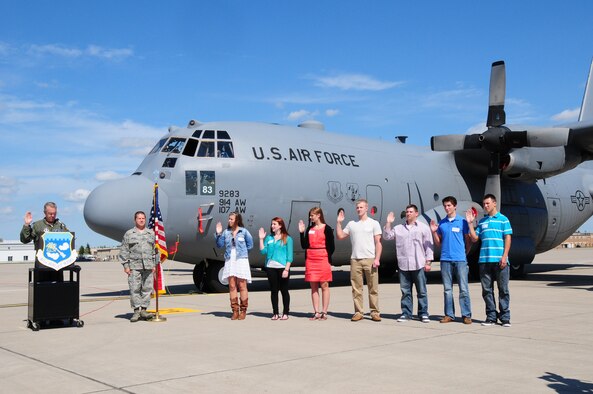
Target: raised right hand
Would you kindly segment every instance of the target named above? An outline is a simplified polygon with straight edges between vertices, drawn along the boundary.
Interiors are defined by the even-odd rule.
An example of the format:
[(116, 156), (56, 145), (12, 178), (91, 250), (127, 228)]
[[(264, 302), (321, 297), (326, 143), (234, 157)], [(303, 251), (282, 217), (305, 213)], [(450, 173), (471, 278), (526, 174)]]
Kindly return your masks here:
[(220, 235), (221, 234), (223, 230), (222, 231), (222, 226), (221, 222), (218, 222), (216, 225), (216, 233)]
[(432, 232), (436, 232), (438, 229), (438, 224), (433, 220), (431, 220), (430, 225), (431, 230)]
[(24, 221), (25, 225), (29, 226), (32, 222), (33, 221), (32, 214), (30, 211), (27, 211), (24, 217)]
[(300, 220), (298, 224), (299, 230), (300, 233), (304, 233), (305, 229), (306, 229), (303, 220)]
[(390, 211), (388, 215), (386, 220), (388, 224), (392, 224), (393, 223), (395, 219), (395, 215), (394, 212)]
[(470, 224), (474, 221), (475, 217), (475, 216), (472, 209), (471, 208), (467, 210), (465, 214), (466, 218), (466, 222), (467, 221), (469, 225)]

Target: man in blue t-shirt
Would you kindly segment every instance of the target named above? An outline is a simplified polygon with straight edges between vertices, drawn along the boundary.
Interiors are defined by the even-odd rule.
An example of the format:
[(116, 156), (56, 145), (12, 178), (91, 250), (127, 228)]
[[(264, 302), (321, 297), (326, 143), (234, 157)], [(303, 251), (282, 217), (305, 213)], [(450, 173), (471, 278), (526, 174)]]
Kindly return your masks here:
[[(495, 196), (491, 194), (486, 194), (483, 199), (483, 207), (487, 215), (479, 221), (477, 228), (474, 230), (473, 223), (475, 216), (472, 210), (466, 211), (466, 219), (469, 223), (470, 237), (473, 242), (481, 240), (479, 263), (479, 269), (482, 288), (482, 293), (486, 308), (486, 320), (481, 325), (488, 326), (494, 325), (499, 318), (504, 327), (510, 327), (510, 297), (508, 285), (509, 281), (509, 267), (508, 256), (511, 244), (512, 229), (508, 218), (497, 211), (497, 204)], [(499, 312), (497, 316), (493, 284), (494, 279), (497, 283), (499, 296)]]
[(459, 302), (461, 310), (462, 320), (464, 324), (471, 324), (471, 304), (468, 283), (468, 275), (469, 271), (466, 256), (470, 244), (469, 235), (469, 229), (467, 221), (456, 214), (457, 199), (452, 196), (447, 196), (442, 201), (443, 206), (447, 216), (437, 224), (433, 219), (431, 222), (431, 230), (433, 234), (435, 245), (441, 246), (441, 255), (440, 262), (441, 272), (444, 289), (444, 316), (439, 323), (447, 323), (455, 321), (455, 309), (453, 297), (453, 277), (457, 280), (459, 287)]

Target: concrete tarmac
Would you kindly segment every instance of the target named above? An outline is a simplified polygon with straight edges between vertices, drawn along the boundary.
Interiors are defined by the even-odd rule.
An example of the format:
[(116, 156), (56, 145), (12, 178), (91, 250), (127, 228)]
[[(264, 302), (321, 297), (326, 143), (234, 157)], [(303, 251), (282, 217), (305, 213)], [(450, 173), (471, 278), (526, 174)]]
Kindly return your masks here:
[(262, 392), (484, 392), (593, 392), (593, 249), (562, 249), (538, 255), (525, 280), (511, 280), (511, 328), (480, 326), (485, 316), (480, 283), (474, 280), (470, 285), (474, 324), (466, 326), (460, 322), (440, 325), (444, 298), (437, 264), (429, 276), (428, 293), (432, 323), (427, 324), (416, 321), (398, 323), (400, 290), (396, 280), (381, 283), (379, 295), (383, 321), (350, 322), (353, 307), (347, 267), (335, 268), (331, 292), (330, 315), (326, 321), (308, 321), (312, 310), (309, 289), (303, 280), (302, 269), (291, 278), (291, 315), (288, 321), (271, 321), (270, 293), (265, 279), (256, 277), (250, 286), (248, 315), (245, 321), (231, 321), (228, 294), (196, 294), (192, 281), (192, 266), (175, 262), (166, 262), (166, 281), (172, 295), (159, 298), (160, 310), (189, 309), (194, 312), (166, 314), (167, 322), (128, 322), (131, 315), (126, 278), (120, 264), (115, 262), (80, 262), (80, 315), (85, 327), (49, 327), (36, 332), (26, 328), (29, 264), (9, 263), (0, 266), (0, 393), (27, 392), (61, 393)]

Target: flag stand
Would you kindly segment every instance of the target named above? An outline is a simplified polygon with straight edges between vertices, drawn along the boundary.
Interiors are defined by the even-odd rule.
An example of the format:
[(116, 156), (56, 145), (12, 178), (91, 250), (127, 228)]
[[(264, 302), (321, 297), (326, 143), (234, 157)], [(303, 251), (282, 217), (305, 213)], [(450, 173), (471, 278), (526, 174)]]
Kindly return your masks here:
[[(157, 281), (157, 288), (155, 292), (156, 313), (154, 318), (148, 321), (153, 322), (163, 322), (167, 321), (167, 318), (165, 317), (160, 316), (159, 311), (159, 297), (158, 282), (158, 278)], [(160, 266), (160, 262), (156, 264), (158, 265), (157, 269), (161, 269)]]

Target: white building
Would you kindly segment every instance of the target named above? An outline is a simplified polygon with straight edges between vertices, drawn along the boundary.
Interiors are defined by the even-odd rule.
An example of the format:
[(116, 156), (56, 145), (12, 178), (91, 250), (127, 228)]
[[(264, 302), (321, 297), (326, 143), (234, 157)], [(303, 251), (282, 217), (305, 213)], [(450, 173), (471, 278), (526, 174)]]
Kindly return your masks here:
[(35, 262), (35, 256), (34, 243), (24, 244), (17, 240), (4, 240), (0, 242), (0, 262)]

